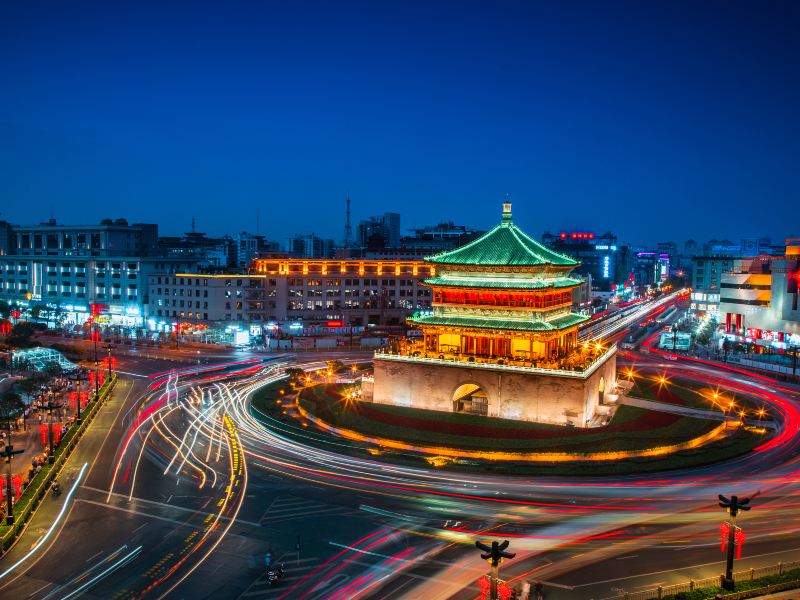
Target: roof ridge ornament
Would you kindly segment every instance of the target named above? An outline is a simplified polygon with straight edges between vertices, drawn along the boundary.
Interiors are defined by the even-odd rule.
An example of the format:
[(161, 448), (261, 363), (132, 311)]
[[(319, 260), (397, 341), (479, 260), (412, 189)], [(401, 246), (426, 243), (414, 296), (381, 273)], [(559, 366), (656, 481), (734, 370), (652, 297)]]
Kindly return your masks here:
[(510, 200), (510, 194), (506, 194), (506, 198), (502, 205), (502, 223), (512, 223), (512, 204)]

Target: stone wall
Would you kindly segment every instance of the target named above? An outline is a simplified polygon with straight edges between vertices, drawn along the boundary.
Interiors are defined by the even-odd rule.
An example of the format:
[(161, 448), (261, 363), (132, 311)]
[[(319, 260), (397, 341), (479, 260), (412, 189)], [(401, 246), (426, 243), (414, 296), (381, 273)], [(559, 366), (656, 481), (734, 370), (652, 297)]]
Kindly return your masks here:
[(370, 394), (373, 402), (449, 412), (453, 412), (453, 397), (456, 390), (463, 384), (477, 384), (488, 396), (488, 416), (565, 425), (568, 421), (577, 426), (582, 426), (591, 419), (599, 402), (599, 385), (602, 377), (606, 394), (613, 390), (616, 378), (616, 356), (614, 352), (587, 378), (568, 377), (540, 373), (470, 367), (463, 363), (451, 365), (379, 358), (374, 359), (374, 381)]

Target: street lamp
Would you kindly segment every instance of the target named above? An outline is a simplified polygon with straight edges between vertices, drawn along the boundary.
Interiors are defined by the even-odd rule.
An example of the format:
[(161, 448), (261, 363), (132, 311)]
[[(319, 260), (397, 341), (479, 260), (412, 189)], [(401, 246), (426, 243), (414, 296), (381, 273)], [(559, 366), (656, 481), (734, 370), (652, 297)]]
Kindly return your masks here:
[(506, 540), (501, 543), (493, 541), (491, 547), (479, 541), (475, 542), (476, 547), (482, 551), (481, 558), (489, 561), (491, 565), (490, 588), (490, 600), (498, 600), (498, 590), (499, 566), (503, 558), (508, 558), (510, 559), (515, 557), (515, 553), (505, 552), (510, 543)]
[(723, 536), (727, 536), (727, 540), (723, 538), (723, 548), (727, 545), (726, 568), (726, 572), (721, 578), (721, 587), (726, 590), (733, 590), (735, 586), (733, 576), (734, 546), (739, 544), (740, 548), (745, 538), (741, 533), (741, 529), (735, 526), (735, 519), (739, 511), (748, 511), (752, 508), (749, 505), (751, 498), (740, 498), (734, 494), (729, 499), (720, 494), (718, 497), (720, 507), (727, 509), (730, 518), (727, 522), (723, 523)]
[[(81, 381), (84, 381), (88, 378), (82, 373), (81, 369), (77, 369), (74, 374), (69, 378), (76, 382), (76, 424), (81, 424)], [(96, 386), (97, 384), (97, 376), (95, 376)], [(94, 399), (97, 399), (97, 394)], [(96, 395), (98, 392), (96, 391)]]
[(12, 482), (11, 466), (11, 461), (14, 455), (23, 453), (25, 450), (14, 450), (12, 445), (10, 443), (11, 439), (9, 434), (9, 444), (6, 445), (4, 451), (0, 453), (0, 456), (4, 457), (7, 465), (6, 481), (7, 503), (8, 508), (6, 518), (6, 525), (14, 525), (13, 507)]
[(60, 409), (60, 405), (55, 404), (50, 400), (48, 400), (48, 404), (43, 407), (47, 412), (48, 416), (48, 464), (54, 464), (54, 458), (53, 435), (52, 420), (52, 411), (56, 409)]
[(109, 343), (107, 347), (106, 346), (108, 353), (108, 379), (110, 383), (110, 381), (112, 377), (112, 346), (110, 342)]

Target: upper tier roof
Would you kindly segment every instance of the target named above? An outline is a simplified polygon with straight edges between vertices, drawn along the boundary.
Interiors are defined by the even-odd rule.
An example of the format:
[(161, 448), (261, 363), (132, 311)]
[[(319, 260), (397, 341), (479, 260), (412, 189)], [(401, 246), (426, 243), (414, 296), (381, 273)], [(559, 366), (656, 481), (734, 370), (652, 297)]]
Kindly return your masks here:
[(513, 224), (511, 217), (511, 203), (507, 202), (503, 204), (502, 220), (500, 224), (479, 238), (461, 247), (424, 258), (425, 261), (437, 264), (493, 266), (539, 266), (549, 265), (564, 266), (578, 266), (578, 262), (566, 256), (553, 251), (530, 237)]

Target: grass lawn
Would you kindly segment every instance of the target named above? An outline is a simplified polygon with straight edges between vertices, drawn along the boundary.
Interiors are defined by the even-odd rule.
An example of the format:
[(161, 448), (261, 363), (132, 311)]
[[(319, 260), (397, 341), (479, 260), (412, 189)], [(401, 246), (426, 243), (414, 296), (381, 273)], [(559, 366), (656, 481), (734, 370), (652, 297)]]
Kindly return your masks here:
[(717, 422), (626, 406), (619, 406), (613, 420), (607, 426), (589, 429), (551, 425), (463, 414), (432, 411), (403, 407), (359, 402), (343, 403), (337, 385), (318, 385), (304, 391), (299, 402), (303, 408), (333, 426), (354, 430), (371, 437), (381, 437), (415, 444), (470, 449), (486, 449), (516, 451), (595, 452), (642, 449), (678, 443), (700, 436), (717, 426)]

